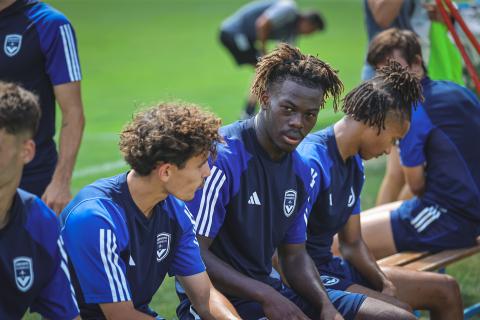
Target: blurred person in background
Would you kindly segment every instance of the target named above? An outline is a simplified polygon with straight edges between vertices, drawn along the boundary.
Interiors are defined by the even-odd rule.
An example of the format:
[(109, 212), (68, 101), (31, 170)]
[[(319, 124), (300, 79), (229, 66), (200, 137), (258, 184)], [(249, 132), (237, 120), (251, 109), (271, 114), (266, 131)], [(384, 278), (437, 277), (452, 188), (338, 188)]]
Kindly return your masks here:
[[(70, 186), (72, 175), (84, 128), (84, 117), (80, 89), (81, 72), (77, 49), (75, 33), (71, 24), (63, 14), (50, 6), (37, 0), (0, 0), (0, 43), (3, 50), (0, 49), (0, 80), (18, 83), (39, 96), (42, 113), (39, 128), (35, 136), (36, 152), (34, 159), (24, 168), (21, 184), (22, 188), (39, 196), (58, 215), (71, 198)], [(61, 125), (59, 137), (59, 151), (58, 156), (54, 140), (55, 128), (55, 101), (59, 105), (61, 113)]]
[[(293, 44), (299, 35), (307, 35), (317, 31), (324, 30), (325, 24), (323, 19), (319, 12), (313, 11), (299, 11), (294, 0), (257, 0), (249, 3), (243, 6), (232, 15), (223, 21), (220, 30), (220, 41), (231, 54), (238, 65), (249, 64), (247, 65), (255, 66), (259, 58), (267, 53), (267, 44), (268, 40), (274, 40)], [(255, 114), (256, 110), (257, 100), (254, 95), (250, 95), (247, 101), (243, 118), (250, 118)]]

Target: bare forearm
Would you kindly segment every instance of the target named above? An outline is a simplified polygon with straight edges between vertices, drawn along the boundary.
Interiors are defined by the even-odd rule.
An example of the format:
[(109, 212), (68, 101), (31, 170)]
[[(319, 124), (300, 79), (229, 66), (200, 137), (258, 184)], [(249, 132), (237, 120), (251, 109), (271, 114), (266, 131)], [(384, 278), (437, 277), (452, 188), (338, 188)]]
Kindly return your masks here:
[(319, 311), (321, 311), (325, 305), (331, 303), (322, 282), (316, 267), (310, 257), (306, 253), (304, 254), (298, 255), (284, 259), (280, 256), (281, 267), (288, 282), (294, 290), (312, 304)]
[(54, 174), (54, 178), (62, 181), (68, 183), (70, 182), (81, 141), (85, 122), (83, 113), (81, 109), (77, 109), (64, 113), (62, 116), (62, 126), (60, 131), (59, 148), (59, 159)]
[(400, 11), (403, 4), (404, 0), (368, 0), (368, 5), (376, 23), (382, 28), (386, 28), (390, 26), (398, 15)]
[(265, 296), (275, 290), (267, 285), (261, 282), (248, 277), (237, 271), (207, 250), (202, 252), (202, 256), (206, 265), (210, 279), (211, 279), (215, 287), (225, 294), (243, 298), (250, 299), (255, 301), (262, 302)]
[(366, 245), (363, 240), (359, 240), (356, 244), (340, 245), (340, 249), (343, 257), (353, 265), (360, 273), (364, 277), (373, 285), (375, 289), (381, 291), (385, 282), (387, 278), (386, 276), (379, 267), (374, 257), (371, 253)]

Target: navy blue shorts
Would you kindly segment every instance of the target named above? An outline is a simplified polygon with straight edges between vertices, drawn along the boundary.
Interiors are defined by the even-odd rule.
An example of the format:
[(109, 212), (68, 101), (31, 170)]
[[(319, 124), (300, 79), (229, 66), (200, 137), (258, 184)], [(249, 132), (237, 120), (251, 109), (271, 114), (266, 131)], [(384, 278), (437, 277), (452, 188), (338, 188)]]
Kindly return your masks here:
[[(347, 320), (354, 319), (363, 302), (366, 298), (364, 294), (351, 293), (342, 291), (327, 289), (327, 292), (331, 301), (340, 314)], [(242, 319), (249, 320), (266, 319), (261, 305), (257, 302), (249, 300), (234, 298), (230, 298), (231, 303), (233, 304)], [(291, 289), (284, 285), (279, 283), (280, 287), (276, 288), (280, 293), (298, 306), (306, 315), (312, 319), (316, 319), (319, 315), (315, 308), (298, 295)], [(180, 303), (176, 310), (179, 320), (195, 320), (200, 318), (196, 313), (186, 295), (182, 294), (178, 294), (180, 299)]]
[(446, 209), (434, 204), (428, 204), (416, 197), (402, 203), (400, 207), (391, 212), (391, 223), (395, 244), (398, 251), (427, 251), (434, 252), (449, 249), (468, 247), (475, 245), (479, 230), (479, 226), (475, 223)]
[(370, 283), (358, 272), (356, 268), (347, 261), (339, 257), (333, 257), (329, 262), (325, 263), (319, 263), (315, 262), (325, 288), (344, 291), (353, 284), (357, 284), (365, 287), (373, 289)]

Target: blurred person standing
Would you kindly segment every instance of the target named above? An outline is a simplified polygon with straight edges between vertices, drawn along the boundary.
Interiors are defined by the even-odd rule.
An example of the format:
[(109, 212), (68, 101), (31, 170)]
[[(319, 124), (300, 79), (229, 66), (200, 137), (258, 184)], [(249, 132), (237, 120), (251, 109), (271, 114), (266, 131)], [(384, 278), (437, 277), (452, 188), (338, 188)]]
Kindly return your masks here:
[[(42, 198), (58, 215), (71, 198), (70, 186), (72, 174), (85, 123), (80, 88), (81, 73), (74, 30), (67, 18), (60, 12), (48, 5), (36, 0), (0, 0), (0, 39), (3, 48), (0, 52), (0, 80), (18, 83), (39, 96), (42, 113), (38, 130), (34, 138), (37, 149), (35, 157), (24, 169), (20, 187)], [(59, 155), (53, 138), (55, 133), (55, 102), (58, 102), (62, 116), (59, 140)]]
[[(300, 12), (294, 0), (259, 0), (247, 4), (223, 21), (220, 30), (220, 40), (232, 55), (238, 65), (249, 64), (255, 66), (259, 58), (267, 53), (266, 45), (268, 40), (275, 40), (292, 44), (294, 43), (298, 35), (307, 35), (319, 30), (323, 30), (325, 26), (324, 20), (318, 11), (306, 11)], [(245, 108), (244, 118), (252, 117), (255, 113), (257, 100), (253, 95), (249, 95)]]

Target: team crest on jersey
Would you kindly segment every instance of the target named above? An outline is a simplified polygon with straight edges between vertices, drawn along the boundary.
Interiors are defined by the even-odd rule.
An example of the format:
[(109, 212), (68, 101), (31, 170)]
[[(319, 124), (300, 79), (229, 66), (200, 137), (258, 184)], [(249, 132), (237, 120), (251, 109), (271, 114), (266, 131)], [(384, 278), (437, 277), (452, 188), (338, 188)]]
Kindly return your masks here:
[(157, 249), (156, 256), (157, 262), (159, 262), (163, 260), (168, 254), (170, 249), (171, 235), (167, 233), (161, 233), (157, 235)]
[(4, 51), (7, 56), (12, 57), (16, 55), (20, 50), (22, 42), (22, 36), (17, 34), (10, 34), (5, 37), (4, 46)]
[(297, 192), (292, 189), (288, 189), (290, 190), (285, 191), (284, 202), (284, 206), (283, 206), (285, 217), (290, 217), (294, 211), (296, 203)]
[(322, 275), (321, 277), (322, 283), (323, 281), (324, 286), (332, 286), (338, 283), (339, 283), (339, 279), (335, 277)]
[(31, 287), (33, 283), (34, 277), (32, 259), (28, 257), (18, 257), (13, 260), (13, 264), (15, 277), (15, 281), (17, 286), (20, 291), (24, 292), (28, 291)]

